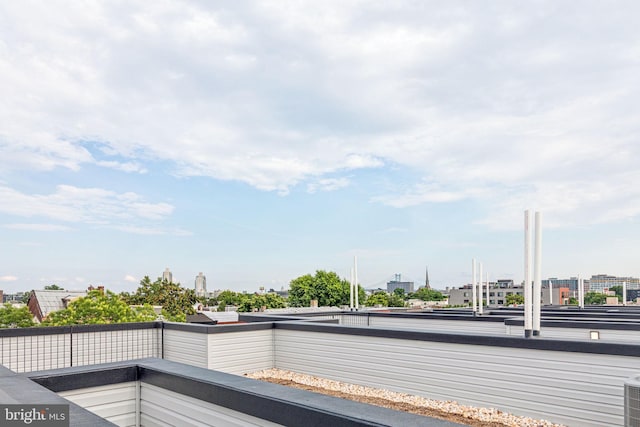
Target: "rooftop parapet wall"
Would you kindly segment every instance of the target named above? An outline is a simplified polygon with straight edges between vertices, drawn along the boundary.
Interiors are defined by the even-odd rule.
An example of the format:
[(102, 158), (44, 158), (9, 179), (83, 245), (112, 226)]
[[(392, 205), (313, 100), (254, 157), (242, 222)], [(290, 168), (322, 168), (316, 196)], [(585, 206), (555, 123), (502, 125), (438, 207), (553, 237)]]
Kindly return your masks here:
[[(57, 370), (30, 374), (30, 378), (54, 391), (61, 392), (81, 399), (84, 392), (94, 394), (105, 387), (136, 381), (139, 385), (139, 416), (142, 424), (149, 422), (155, 425), (210, 425), (297, 426), (304, 420), (304, 425), (337, 425), (349, 427), (370, 426), (391, 426), (460, 427), (459, 424), (382, 408), (237, 376), (163, 360), (147, 359), (137, 361)], [(105, 396), (99, 403), (106, 409), (110, 405), (109, 397)], [(90, 387), (81, 387), (87, 383)]]

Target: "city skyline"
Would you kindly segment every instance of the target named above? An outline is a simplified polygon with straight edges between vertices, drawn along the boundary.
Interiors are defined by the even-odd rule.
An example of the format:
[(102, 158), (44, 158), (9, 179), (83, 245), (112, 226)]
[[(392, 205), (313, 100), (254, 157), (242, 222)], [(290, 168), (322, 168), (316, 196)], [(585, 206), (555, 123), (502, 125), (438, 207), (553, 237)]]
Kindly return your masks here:
[(0, 5), (0, 201), (0, 288), (8, 292), (41, 288), (54, 283), (72, 290), (98, 284), (115, 291), (133, 291), (145, 274), (154, 279), (170, 266), (176, 282), (189, 287), (200, 270), (207, 276), (208, 289), (256, 290), (261, 286), (278, 290), (299, 276), (329, 269), (348, 279), (354, 255), (358, 257), (358, 280), (365, 287), (383, 287), (397, 272), (420, 285), (428, 265), (431, 286), (438, 289), (471, 282), (470, 259), (480, 260), (491, 279), (523, 280), (523, 210), (530, 208), (543, 213), (542, 276), (563, 278), (601, 274), (638, 277), (640, 237), (640, 132), (637, 76), (640, 72), (640, 30), (634, 18), (640, 11), (638, 2), (623, 1), (612, 4), (545, 1), (525, 5), (499, 0), (488, 5), (454, 1), (443, 4), (405, 2), (383, 5), (342, 2), (212, 4), (166, 1), (160, 4), (50, 3), (6, 2)]

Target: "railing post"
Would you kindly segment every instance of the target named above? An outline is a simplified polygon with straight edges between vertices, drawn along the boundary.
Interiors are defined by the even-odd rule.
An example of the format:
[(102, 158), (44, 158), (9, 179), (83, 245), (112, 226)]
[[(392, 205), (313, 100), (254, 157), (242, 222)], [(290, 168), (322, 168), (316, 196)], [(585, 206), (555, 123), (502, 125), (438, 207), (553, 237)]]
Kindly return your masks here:
[(69, 332), (70, 334), (70, 366), (73, 367), (73, 326), (70, 326)]

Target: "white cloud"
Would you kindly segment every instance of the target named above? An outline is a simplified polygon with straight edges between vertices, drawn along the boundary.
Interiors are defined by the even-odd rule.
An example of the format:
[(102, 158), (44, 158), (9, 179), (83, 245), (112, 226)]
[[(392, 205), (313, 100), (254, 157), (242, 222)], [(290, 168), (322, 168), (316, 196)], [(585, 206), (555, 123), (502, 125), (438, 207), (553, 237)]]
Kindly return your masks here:
[[(0, 170), (65, 168), (76, 171), (88, 164), (143, 174), (153, 161), (170, 162), (172, 174), (241, 181), (259, 189), (286, 195), (294, 185), (306, 185), (310, 192), (332, 188), (332, 174), (366, 168), (406, 168), (421, 173), (422, 182), (410, 182), (371, 200), (398, 207), (472, 199), (486, 201), (505, 211), (540, 198), (548, 210), (568, 211), (564, 217), (591, 222), (619, 220), (639, 214), (632, 201), (595, 209), (595, 199), (615, 200), (615, 190), (630, 200), (635, 194), (625, 175), (640, 158), (638, 88), (640, 29), (632, 18), (640, 12), (637, 2), (624, 3), (625, 14), (604, 6), (544, 1), (525, 5), (499, 2), (492, 6), (454, 2), (425, 8), (420, 3), (366, 4), (355, 1), (216, 5), (167, 1), (151, 4), (81, 3), (59, 8), (12, 1), (0, 6), (0, 86), (4, 102), (0, 104)], [(21, 206), (52, 207), (48, 218), (88, 221), (86, 212), (104, 212), (96, 221), (135, 217), (159, 220), (170, 214), (173, 207), (162, 203), (131, 202), (85, 189), (90, 202), (56, 203), (51, 197), (10, 194)], [(104, 159), (88, 150), (86, 141), (99, 141), (114, 159)], [(550, 190), (558, 202), (567, 197), (573, 201), (562, 208), (545, 205)], [(63, 198), (71, 191), (58, 188)]]
[(140, 281), (133, 276), (131, 275), (125, 275), (125, 277), (123, 279), (124, 281), (133, 283), (137, 283)]
[(0, 184), (0, 198), (4, 201), (0, 206), (0, 212), (23, 217), (45, 217), (60, 221), (96, 224), (106, 224), (134, 219), (162, 220), (170, 215), (174, 209), (172, 205), (165, 203), (148, 203), (142, 197), (132, 192), (120, 193), (98, 188), (83, 188), (67, 185), (58, 185), (54, 193), (46, 195), (34, 195), (22, 193), (7, 186)]
[(163, 235), (186, 236), (191, 236), (193, 233), (189, 231), (181, 229), (167, 229), (159, 227), (147, 227), (143, 226), (123, 225), (113, 226), (114, 229), (125, 232), (133, 234), (144, 235)]
[(17, 281), (18, 279), (18, 277), (10, 275), (6, 275), (4, 276), (0, 276), (0, 282), (8, 282)]
[(307, 193), (314, 193), (318, 191), (328, 192), (337, 190), (346, 187), (350, 184), (350, 180), (347, 178), (341, 177), (343, 178), (333, 178), (319, 179), (318, 181), (307, 184)]
[(43, 231), (67, 231), (72, 229), (67, 226), (56, 224), (27, 223), (15, 223), (13, 224), (7, 224), (3, 227), (10, 229), (22, 230)]

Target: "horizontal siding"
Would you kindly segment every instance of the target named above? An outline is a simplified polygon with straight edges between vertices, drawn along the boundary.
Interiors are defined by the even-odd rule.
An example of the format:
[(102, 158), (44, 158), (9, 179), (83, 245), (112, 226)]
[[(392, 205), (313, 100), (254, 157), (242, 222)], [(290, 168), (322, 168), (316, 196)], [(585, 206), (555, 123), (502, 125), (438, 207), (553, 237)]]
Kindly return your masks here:
[(135, 427), (137, 411), (136, 406), (136, 382), (128, 382), (73, 390), (57, 393), (61, 396), (74, 403), (119, 426), (126, 427)]
[(520, 415), (542, 418), (572, 426), (617, 426), (623, 423), (623, 385), (625, 380), (640, 369), (639, 358), (630, 357), (444, 343), (275, 329), (275, 367), (348, 382), (382, 388), (444, 400), (453, 400), (473, 406), (493, 407)]
[(409, 330), (419, 330), (433, 332), (462, 333), (471, 333), (481, 335), (501, 335), (505, 334), (505, 326), (502, 322), (476, 321), (452, 320), (445, 320), (430, 318), (420, 318), (398, 317), (384, 316), (386, 317), (371, 316), (369, 320), (369, 326), (379, 328), (395, 328)]
[(53, 334), (51, 335), (41, 335), (10, 337), (0, 337), (0, 364), (16, 372), (28, 372), (42, 370), (55, 369), (69, 367), (71, 358), (71, 339), (69, 334)]
[[(599, 331), (600, 341), (609, 342), (613, 342), (629, 344), (640, 344), (640, 331), (628, 330), (620, 330), (589, 328), (572, 328), (550, 327), (542, 327), (540, 337), (547, 338), (573, 340), (590, 341), (590, 331)], [(507, 334), (516, 336), (523, 336), (524, 332), (523, 326), (509, 325), (507, 328)]]
[(204, 368), (208, 368), (207, 349), (207, 334), (186, 332), (178, 330), (164, 329), (164, 359), (200, 367)]
[(241, 374), (271, 368), (273, 367), (274, 354), (273, 347), (273, 329), (266, 329), (264, 330), (211, 334), (208, 335), (208, 368), (234, 374)]
[(142, 427), (189, 426), (245, 427), (253, 426), (276, 427), (280, 425), (254, 417), (197, 399), (196, 399), (142, 382), (141, 387), (141, 415), (140, 413)]

